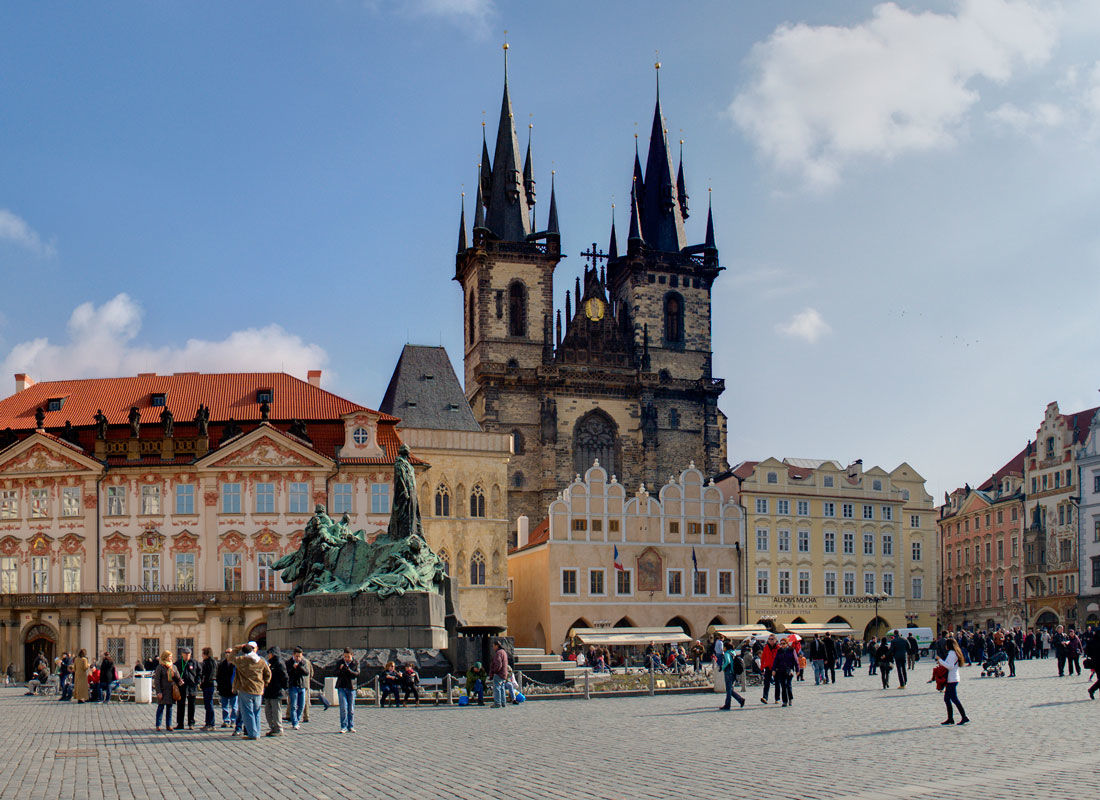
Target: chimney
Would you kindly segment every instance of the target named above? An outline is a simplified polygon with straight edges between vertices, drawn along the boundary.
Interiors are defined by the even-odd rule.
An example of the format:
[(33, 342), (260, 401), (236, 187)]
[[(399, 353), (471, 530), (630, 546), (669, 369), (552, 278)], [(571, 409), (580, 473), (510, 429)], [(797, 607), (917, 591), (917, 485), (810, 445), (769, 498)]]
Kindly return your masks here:
[(20, 392), (35, 384), (35, 381), (28, 375), (24, 373), (18, 373), (14, 374), (16, 386), (16, 393)]
[(316, 370), (309, 370), (307, 374), (307, 380), (310, 385), (320, 389), (322, 371), (318, 369)]
[(529, 540), (529, 518), (524, 515), (517, 517), (517, 549), (526, 546)]

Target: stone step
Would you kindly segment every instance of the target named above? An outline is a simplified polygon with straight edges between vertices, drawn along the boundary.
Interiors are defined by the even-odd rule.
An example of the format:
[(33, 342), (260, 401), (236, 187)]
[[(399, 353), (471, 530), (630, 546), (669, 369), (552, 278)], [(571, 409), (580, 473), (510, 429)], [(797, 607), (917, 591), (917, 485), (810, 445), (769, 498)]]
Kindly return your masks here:
[(526, 647), (514, 647), (513, 652), (517, 658), (521, 656), (532, 656), (545, 657), (546, 655), (545, 651), (541, 648), (533, 647), (528, 648)]

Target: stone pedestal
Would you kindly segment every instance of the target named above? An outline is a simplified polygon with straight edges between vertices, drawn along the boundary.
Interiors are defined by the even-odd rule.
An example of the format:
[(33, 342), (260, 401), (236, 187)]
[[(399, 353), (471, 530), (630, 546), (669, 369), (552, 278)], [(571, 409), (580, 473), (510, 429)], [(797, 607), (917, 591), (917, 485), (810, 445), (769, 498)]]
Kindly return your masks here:
[(373, 594), (364, 593), (355, 598), (349, 593), (301, 595), (296, 598), (294, 615), (282, 609), (271, 612), (267, 618), (267, 643), (286, 651), (298, 645), (308, 650), (341, 650), (348, 646), (355, 650), (390, 649), (445, 649), (449, 642), (444, 624), (446, 611), (444, 596), (434, 592), (412, 592), (383, 599)]

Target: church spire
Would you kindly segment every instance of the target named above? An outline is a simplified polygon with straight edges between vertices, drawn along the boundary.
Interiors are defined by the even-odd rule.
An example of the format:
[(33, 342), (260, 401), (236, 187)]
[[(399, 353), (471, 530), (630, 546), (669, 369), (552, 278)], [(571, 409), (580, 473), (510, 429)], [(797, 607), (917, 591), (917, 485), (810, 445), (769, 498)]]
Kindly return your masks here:
[(680, 142), (680, 152), (677, 179), (677, 192), (682, 216), (685, 221), (689, 216), (688, 209), (688, 197), (685, 184), (683, 162), (683, 147), (684, 141), (681, 137)]
[(460, 228), (459, 233), (457, 250), (460, 253), (468, 249), (468, 242), (466, 230), (464, 199), (466, 193), (462, 192), (461, 197)]
[(524, 241), (531, 232), (529, 205), (523, 182), (518, 150), (518, 143), (510, 98), (507, 70), (507, 56), (508, 44), (504, 43), (505, 77), (500, 115), (487, 199), (486, 226), (495, 236), (504, 241)]
[(555, 186), (555, 171), (552, 170), (552, 179), (550, 205), (548, 214), (547, 233), (559, 234), (558, 211), (557, 213)]
[(643, 238), (640, 226), (640, 214), (638, 206), (638, 197), (637, 186), (632, 186), (631, 197), (631, 212), (628, 236), (628, 243), (635, 241), (642, 242)]
[(664, 123), (659, 91), (659, 71), (661, 64), (657, 61), (657, 93), (645, 173), (645, 180), (641, 202), (642, 215), (641, 224), (646, 242), (654, 249), (665, 252), (680, 252), (686, 244), (682, 212), (677, 198), (676, 177), (674, 173)]
[[(479, 171), (478, 187), (475, 208), (475, 215), (473, 228), (475, 232), (480, 229), (485, 230), (485, 206), (482, 185), (483, 187), (483, 174)], [(477, 239), (475, 234), (475, 240)]]
[(479, 176), (480, 190), (485, 198), (490, 195), (491, 186), (492, 164), (489, 155), (487, 147), (485, 127), (485, 122), (483, 118), (482, 124), (483, 134), (483, 146)]
[(535, 192), (535, 181), (533, 177), (532, 146), (532, 136), (533, 124), (529, 124), (529, 135), (523, 173), (524, 181), (524, 188), (528, 205), (533, 207), (535, 204), (536, 193)]
[(715, 240), (713, 221), (711, 193), (708, 188), (708, 213), (704, 246), (706, 250), (714, 251), (716, 255), (717, 251)]
[(612, 214), (610, 240), (608, 250), (608, 256), (609, 260), (618, 259), (618, 249), (615, 225), (614, 204), (612, 204)]

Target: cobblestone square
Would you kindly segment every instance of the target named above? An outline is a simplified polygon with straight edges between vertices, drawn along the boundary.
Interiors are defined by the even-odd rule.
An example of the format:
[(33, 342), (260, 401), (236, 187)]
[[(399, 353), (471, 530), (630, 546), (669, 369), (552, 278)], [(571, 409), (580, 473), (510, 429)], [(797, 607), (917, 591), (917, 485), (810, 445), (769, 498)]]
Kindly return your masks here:
[(920, 661), (906, 690), (886, 689), (864, 669), (833, 687), (796, 684), (793, 708), (761, 704), (752, 688), (745, 709), (719, 714), (720, 696), (707, 694), (589, 700), (533, 701), (503, 710), (439, 706), (395, 710), (361, 706), (356, 711), (357, 734), (338, 735), (338, 711), (312, 708), (312, 721), (279, 737), (246, 742), (223, 731), (157, 733), (153, 729), (154, 706), (85, 705), (23, 695), (21, 688), (0, 690), (7, 746), (0, 758), (0, 797), (24, 800), (67, 800), (71, 798), (198, 798), (258, 796), (342, 797), (541, 798), (728, 797), (839, 798), (1020, 798), (1039, 786), (1044, 799), (1089, 797), (1100, 756), (1087, 732), (1100, 702), (1087, 700), (1087, 675), (1059, 679), (1052, 659), (1019, 663), (1017, 678), (980, 679), (976, 666), (964, 669), (959, 693), (973, 723), (964, 727), (940, 727), (945, 712), (940, 695), (926, 682), (932, 665)]

